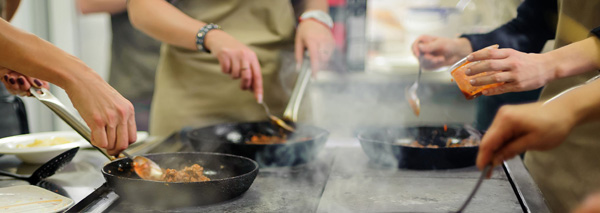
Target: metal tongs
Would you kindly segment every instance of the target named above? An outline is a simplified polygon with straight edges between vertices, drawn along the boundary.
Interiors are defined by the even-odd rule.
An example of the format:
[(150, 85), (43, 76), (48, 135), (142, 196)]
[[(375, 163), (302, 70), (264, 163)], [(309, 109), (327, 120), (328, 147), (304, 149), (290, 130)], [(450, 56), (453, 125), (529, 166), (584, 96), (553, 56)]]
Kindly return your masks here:
[(307, 54), (305, 54), (296, 82), (289, 101), (287, 105), (283, 114), (283, 120), (294, 123), (296, 123), (298, 118), (298, 113), (301, 103), (301, 101), (304, 95), (310, 79), (311, 74), (310, 65), (310, 60)]
[[(91, 131), (88, 126), (77, 118), (53, 95), (45, 88), (38, 89), (31, 86), (30, 91), (33, 96), (49, 108), (84, 138), (88, 142), (110, 160), (112, 161), (116, 159), (115, 157), (108, 154), (105, 149), (97, 147), (91, 143)], [(134, 171), (143, 179), (147, 179), (154, 180), (160, 178), (163, 172), (157, 164), (151, 160), (142, 156), (132, 156), (123, 150), (121, 153), (134, 162)]]
[(296, 82), (289, 101), (286, 107), (283, 116), (283, 120), (271, 114), (269, 109), (265, 102), (261, 103), (264, 108), (266, 113), (272, 121), (280, 127), (290, 132), (294, 132), (295, 128), (288, 124), (287, 122), (296, 123), (299, 109), (301, 104), (301, 101), (303, 97), (309, 81), (311, 72), (309, 68), (310, 66), (310, 61), (307, 55), (305, 54)]

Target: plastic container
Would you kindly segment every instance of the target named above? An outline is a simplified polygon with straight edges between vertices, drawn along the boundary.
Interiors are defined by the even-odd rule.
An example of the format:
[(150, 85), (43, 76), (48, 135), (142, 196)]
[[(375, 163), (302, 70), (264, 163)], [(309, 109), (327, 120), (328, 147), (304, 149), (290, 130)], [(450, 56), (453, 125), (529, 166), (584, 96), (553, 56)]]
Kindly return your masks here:
[(500, 83), (491, 84), (480, 86), (475, 86), (471, 85), (469, 81), (472, 79), (480, 77), (494, 74), (500, 71), (490, 72), (486, 72), (471, 76), (466, 76), (465, 72), (471, 64), (465, 57), (455, 64), (449, 69), (454, 80), (463, 94), (467, 100), (473, 99), (481, 95), (484, 90), (497, 87), (504, 84), (504, 82)]

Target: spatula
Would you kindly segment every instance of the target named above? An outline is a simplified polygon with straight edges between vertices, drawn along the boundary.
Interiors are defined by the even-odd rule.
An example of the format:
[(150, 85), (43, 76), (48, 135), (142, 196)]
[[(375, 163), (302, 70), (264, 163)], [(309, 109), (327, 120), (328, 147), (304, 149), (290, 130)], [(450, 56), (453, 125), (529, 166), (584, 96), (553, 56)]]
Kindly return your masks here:
[(20, 175), (7, 172), (0, 170), (0, 175), (13, 177), (19, 179), (24, 180), (28, 182), (33, 185), (37, 184), (44, 179), (53, 175), (71, 161), (79, 150), (79, 147), (75, 147), (60, 154), (42, 165), (31, 174), (31, 176)]

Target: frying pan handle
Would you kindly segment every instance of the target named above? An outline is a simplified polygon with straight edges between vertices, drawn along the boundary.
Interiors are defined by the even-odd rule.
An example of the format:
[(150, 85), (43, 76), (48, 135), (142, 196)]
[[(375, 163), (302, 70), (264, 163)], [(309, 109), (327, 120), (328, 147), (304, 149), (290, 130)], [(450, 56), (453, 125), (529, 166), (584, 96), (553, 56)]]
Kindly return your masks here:
[(305, 53), (303, 61), (301, 66), (300, 71), (293, 90), (288, 104), (285, 109), (283, 116), (283, 119), (288, 121), (297, 122), (297, 118), (300, 105), (310, 79), (311, 74), (310, 65), (310, 60), (309, 55)]
[(87, 141), (110, 160), (114, 160), (115, 158), (107, 153), (104, 149), (94, 146), (91, 142), (91, 131), (87, 125), (81, 121), (70, 112), (51, 92), (44, 88), (38, 89), (31, 86), (30, 91), (33, 96), (49, 108), (77, 132)]

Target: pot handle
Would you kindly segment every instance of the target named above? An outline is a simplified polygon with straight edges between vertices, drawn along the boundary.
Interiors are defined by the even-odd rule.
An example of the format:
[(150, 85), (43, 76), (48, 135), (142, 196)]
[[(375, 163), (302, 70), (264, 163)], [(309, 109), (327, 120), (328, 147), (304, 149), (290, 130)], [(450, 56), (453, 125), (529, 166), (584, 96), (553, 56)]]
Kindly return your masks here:
[(31, 86), (30, 91), (33, 96), (49, 108), (77, 132), (88, 142), (110, 160), (114, 160), (115, 158), (107, 153), (104, 149), (97, 147), (91, 143), (91, 131), (87, 125), (81, 121), (76, 117), (53, 95), (47, 89), (43, 88), (40, 89), (32, 87)]

